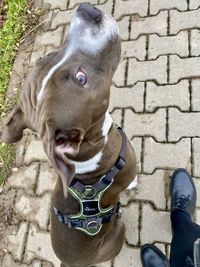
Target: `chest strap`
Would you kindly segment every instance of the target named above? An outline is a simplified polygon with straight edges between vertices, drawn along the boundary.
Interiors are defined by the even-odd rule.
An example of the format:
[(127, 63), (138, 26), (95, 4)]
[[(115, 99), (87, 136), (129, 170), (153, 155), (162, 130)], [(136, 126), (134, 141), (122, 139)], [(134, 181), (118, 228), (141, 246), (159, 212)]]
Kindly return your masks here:
[(108, 223), (115, 219), (118, 214), (120, 206), (120, 202), (115, 206), (111, 206), (104, 209), (100, 207), (101, 199), (104, 193), (112, 184), (116, 175), (122, 170), (125, 165), (125, 156), (127, 149), (127, 139), (125, 134), (119, 126), (118, 129), (122, 138), (122, 143), (118, 159), (112, 168), (98, 181), (91, 185), (86, 185), (77, 179), (73, 179), (68, 189), (69, 193), (79, 202), (80, 208), (80, 213), (73, 215), (68, 215), (64, 214), (56, 208), (54, 206), (54, 211), (57, 218), (59, 222), (66, 224), (70, 228), (75, 228), (84, 232), (89, 235), (96, 235), (101, 230), (103, 223)]

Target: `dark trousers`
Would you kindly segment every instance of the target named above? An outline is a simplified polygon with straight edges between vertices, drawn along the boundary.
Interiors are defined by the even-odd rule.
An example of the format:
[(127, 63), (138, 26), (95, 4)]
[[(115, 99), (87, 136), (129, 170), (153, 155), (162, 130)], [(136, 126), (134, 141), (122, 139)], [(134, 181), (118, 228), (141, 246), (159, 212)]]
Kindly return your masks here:
[(190, 215), (184, 212), (184, 211), (177, 210), (171, 213), (171, 219), (173, 233), (173, 236), (171, 245), (170, 264), (171, 267), (180, 267), (193, 266), (189, 264), (189, 259), (190, 257), (193, 261), (193, 246), (195, 241), (199, 238), (200, 238), (200, 226), (193, 222), (192, 221)]

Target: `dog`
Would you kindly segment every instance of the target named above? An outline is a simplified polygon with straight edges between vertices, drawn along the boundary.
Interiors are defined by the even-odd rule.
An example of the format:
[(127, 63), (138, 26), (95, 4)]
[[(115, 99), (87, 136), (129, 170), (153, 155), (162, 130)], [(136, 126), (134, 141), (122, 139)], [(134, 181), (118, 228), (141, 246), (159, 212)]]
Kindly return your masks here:
[(114, 18), (89, 4), (81, 4), (74, 14), (67, 37), (62, 47), (37, 61), (25, 81), (17, 104), (5, 120), (1, 138), (5, 143), (14, 143), (21, 139), (24, 128), (28, 128), (40, 134), (44, 149), (52, 165), (58, 173), (58, 179), (52, 196), (51, 219), (51, 238), (54, 252), (61, 261), (61, 267), (89, 267), (110, 260), (117, 256), (123, 244), (125, 236), (125, 227), (119, 217), (119, 194), (133, 184), (136, 173), (136, 161), (134, 149), (121, 128), (116, 126), (108, 112), (110, 89), (114, 73), (119, 63), (121, 51), (121, 44), (118, 26)]

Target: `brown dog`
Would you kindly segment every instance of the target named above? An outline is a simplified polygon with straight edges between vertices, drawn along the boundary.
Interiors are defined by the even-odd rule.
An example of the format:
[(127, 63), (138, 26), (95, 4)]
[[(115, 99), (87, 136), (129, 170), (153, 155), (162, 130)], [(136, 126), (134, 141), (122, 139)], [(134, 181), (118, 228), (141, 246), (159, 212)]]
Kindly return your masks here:
[(67, 38), (62, 47), (44, 58), (37, 61), (30, 74), (26, 80), (18, 103), (6, 120), (3, 127), (2, 140), (8, 143), (16, 142), (22, 137), (23, 129), (28, 128), (39, 133), (41, 137), (45, 151), (53, 166), (57, 170), (59, 177), (52, 198), (51, 223), (51, 233), (53, 249), (60, 260), (63, 267), (86, 267), (112, 259), (118, 254), (123, 244), (125, 230), (124, 225), (117, 217), (119, 194), (126, 189), (135, 177), (136, 173), (136, 162), (133, 148), (121, 130), (117, 129), (107, 111), (109, 102), (110, 89), (113, 75), (118, 65), (120, 57), (120, 38), (117, 24), (113, 18), (88, 4), (81, 4), (73, 18)]

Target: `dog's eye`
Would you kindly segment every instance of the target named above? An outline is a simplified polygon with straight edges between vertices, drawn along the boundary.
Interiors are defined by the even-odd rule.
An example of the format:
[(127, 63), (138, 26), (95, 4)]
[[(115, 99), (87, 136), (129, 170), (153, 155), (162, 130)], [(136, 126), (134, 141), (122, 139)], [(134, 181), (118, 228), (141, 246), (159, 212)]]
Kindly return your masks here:
[(75, 78), (79, 81), (81, 85), (85, 85), (87, 81), (87, 76), (85, 75), (86, 74), (81, 71), (78, 71), (76, 74)]

